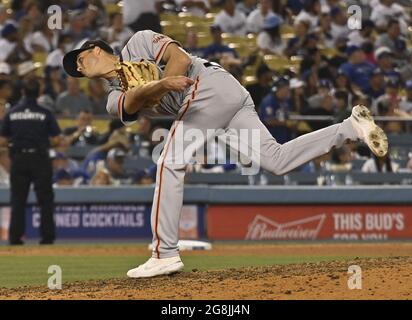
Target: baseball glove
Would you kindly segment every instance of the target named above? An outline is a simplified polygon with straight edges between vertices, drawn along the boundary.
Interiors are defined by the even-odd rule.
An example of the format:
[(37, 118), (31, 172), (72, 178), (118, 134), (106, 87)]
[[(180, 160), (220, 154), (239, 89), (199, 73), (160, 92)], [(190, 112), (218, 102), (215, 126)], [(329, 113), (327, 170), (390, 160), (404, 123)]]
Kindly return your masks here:
[[(138, 62), (123, 61), (116, 63), (115, 68), (121, 87), (124, 92), (136, 87), (142, 86), (150, 82), (160, 79), (159, 71), (156, 65), (150, 62), (144, 61)], [(160, 98), (155, 98), (147, 102), (147, 106), (155, 106), (159, 104)]]

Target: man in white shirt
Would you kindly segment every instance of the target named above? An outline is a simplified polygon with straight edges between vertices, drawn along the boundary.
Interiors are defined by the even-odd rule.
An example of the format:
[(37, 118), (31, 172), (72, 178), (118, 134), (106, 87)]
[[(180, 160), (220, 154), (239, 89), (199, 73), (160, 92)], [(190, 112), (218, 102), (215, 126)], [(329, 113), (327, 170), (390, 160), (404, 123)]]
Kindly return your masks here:
[(379, 4), (373, 7), (373, 11), (372, 11), (370, 19), (375, 23), (377, 27), (383, 30), (385, 29), (388, 22), (392, 19), (397, 19), (400, 23), (402, 34), (408, 34), (408, 18), (403, 7), (395, 2), (395, 0), (380, 0)]
[(17, 43), (18, 39), (18, 35), (16, 27), (12, 24), (7, 24), (3, 29), (1, 34), (0, 43), (0, 61), (4, 61), (7, 62), (10, 57), (15, 50)]
[(265, 19), (271, 16), (275, 15), (275, 14), (272, 9), (270, 0), (259, 0), (259, 7), (253, 11), (252, 12), (248, 17), (247, 20), (247, 31), (253, 33), (258, 33), (262, 30), (264, 25)]
[(279, 29), (282, 23), (282, 19), (276, 15), (270, 17), (266, 19), (264, 24), (263, 29), (259, 34), (257, 38), (257, 44), (259, 48), (263, 54), (273, 54), (282, 55), (284, 54), (285, 46), (280, 36)]
[(223, 0), (223, 9), (215, 18), (214, 25), (219, 25), (221, 29), (224, 33), (228, 33), (239, 36), (246, 36), (246, 16), (241, 12), (236, 9), (236, 4), (235, 0)]
[(307, 21), (310, 23), (310, 27), (309, 32), (314, 32), (318, 25), (319, 19), (319, 17), (321, 13), (321, 5), (319, 1), (320, 0), (306, 0), (305, 3), (304, 8), (295, 19), (295, 25), (299, 23), (301, 21)]
[(348, 36), (348, 45), (353, 45), (361, 47), (365, 42), (369, 42), (373, 43), (372, 36), (371, 38), (375, 26), (372, 20), (366, 20), (362, 22), (362, 29), (360, 30), (355, 30), (351, 32)]
[(346, 37), (349, 33), (350, 31), (347, 25), (347, 17), (346, 12), (345, 12), (339, 7), (332, 7), (332, 8), (330, 13), (332, 18), (331, 29), (331, 34), (332, 36), (335, 40), (342, 37)]

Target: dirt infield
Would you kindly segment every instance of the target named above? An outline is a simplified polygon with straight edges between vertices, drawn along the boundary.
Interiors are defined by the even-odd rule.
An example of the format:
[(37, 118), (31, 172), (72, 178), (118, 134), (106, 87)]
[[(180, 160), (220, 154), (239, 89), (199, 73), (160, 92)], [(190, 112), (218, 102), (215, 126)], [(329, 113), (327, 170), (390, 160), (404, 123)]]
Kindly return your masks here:
[[(386, 243), (384, 244), (322, 244), (300, 245), (285, 244), (267, 245), (220, 245), (210, 252), (185, 252), (183, 256), (204, 254), (209, 255), (251, 254), (258, 255), (272, 254), (287, 255), (349, 256), (357, 258), (340, 261), (295, 264), (205, 271), (191, 270), (180, 274), (150, 279), (116, 279), (87, 281), (64, 284), (63, 290), (51, 291), (41, 287), (28, 287), (8, 289), (0, 289), (0, 297), (4, 299), (412, 299), (412, 243)], [(89, 254), (88, 250), (93, 250), (93, 254), (118, 254), (126, 254), (116, 247), (110, 248), (97, 248), (84, 250), (80, 247), (76, 248), (51, 248), (39, 248), (37, 252), (28, 248), (10, 248), (1, 251), (2, 255), (18, 253), (23, 255), (48, 254), (61, 250), (70, 255)], [(362, 290), (349, 290), (347, 285), (348, 277), (348, 269), (349, 265), (359, 265), (362, 269)], [(130, 250), (135, 254), (144, 248), (126, 247), (125, 252)]]

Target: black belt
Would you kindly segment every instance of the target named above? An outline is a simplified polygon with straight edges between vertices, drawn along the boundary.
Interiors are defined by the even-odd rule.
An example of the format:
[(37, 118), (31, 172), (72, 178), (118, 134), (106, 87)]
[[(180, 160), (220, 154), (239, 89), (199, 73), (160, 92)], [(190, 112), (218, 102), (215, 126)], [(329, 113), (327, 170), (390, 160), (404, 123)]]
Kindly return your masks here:
[(207, 62), (205, 63), (204, 64), (204, 65), (206, 68), (211, 67), (217, 67), (222, 68), (218, 63), (212, 62)]
[(47, 153), (48, 151), (47, 149), (37, 148), (12, 148), (12, 153), (24, 153), (28, 154), (41, 153)]

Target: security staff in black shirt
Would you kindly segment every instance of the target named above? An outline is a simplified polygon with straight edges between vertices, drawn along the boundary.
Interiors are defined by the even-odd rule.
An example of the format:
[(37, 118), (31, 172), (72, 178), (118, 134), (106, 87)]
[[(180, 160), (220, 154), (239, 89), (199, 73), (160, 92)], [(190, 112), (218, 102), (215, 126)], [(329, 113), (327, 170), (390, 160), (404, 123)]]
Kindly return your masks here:
[(11, 245), (23, 244), (22, 238), (25, 232), (25, 212), (30, 186), (32, 182), (41, 212), (40, 234), (41, 238), (40, 244), (52, 244), (55, 239), (55, 227), (53, 215), (54, 211), (54, 194), (52, 186), (52, 166), (49, 154), (49, 147), (59, 143), (61, 131), (53, 114), (48, 110), (38, 105), (36, 101), (40, 91), (40, 84), (36, 81), (25, 82), (23, 88), (23, 99), (6, 114), (0, 134), (2, 138), (2, 144), (8, 144), (10, 149), (11, 165), (10, 181), (11, 191), (11, 205), (12, 209), (9, 233), (9, 241)]

